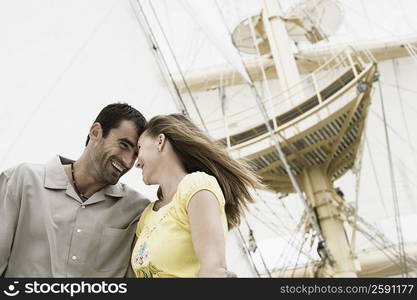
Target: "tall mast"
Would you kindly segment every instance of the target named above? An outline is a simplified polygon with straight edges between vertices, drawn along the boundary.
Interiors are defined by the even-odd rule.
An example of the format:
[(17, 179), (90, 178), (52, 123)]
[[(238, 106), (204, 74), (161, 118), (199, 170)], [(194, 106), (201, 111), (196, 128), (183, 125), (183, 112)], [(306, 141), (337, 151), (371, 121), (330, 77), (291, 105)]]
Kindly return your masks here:
[[(336, 201), (335, 196), (336, 194), (325, 168), (318, 166), (315, 167), (305, 168), (303, 173), (298, 176), (306, 196), (308, 204), (315, 211), (318, 222), (330, 253), (334, 261), (331, 269), (334, 277), (357, 277), (354, 263), (354, 259), (341, 218), (339, 218), (339, 213), (334, 204)], [(282, 90), (288, 90), (300, 82), (300, 77), (291, 46), (291, 41), (282, 16), (282, 11), (278, 1), (274, 0), (263, 0), (263, 23)], [(293, 100), (291, 93), (286, 93), (286, 96)]]
[(282, 18), (282, 11), (278, 1), (270, 0), (262, 0), (263, 8), (263, 12), (262, 17), (265, 31), (267, 35), (271, 51), (281, 87), (283, 91), (288, 90), (300, 81), (300, 77), (291, 46), (291, 40), (286, 29), (285, 22)]

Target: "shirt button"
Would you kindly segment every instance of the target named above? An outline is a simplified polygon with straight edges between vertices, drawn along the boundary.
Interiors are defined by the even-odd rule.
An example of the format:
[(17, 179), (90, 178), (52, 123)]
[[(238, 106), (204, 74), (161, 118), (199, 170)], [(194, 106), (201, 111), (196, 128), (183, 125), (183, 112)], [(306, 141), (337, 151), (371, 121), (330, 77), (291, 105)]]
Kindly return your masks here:
[(76, 233), (80, 233), (82, 230), (80, 229), (75, 230), (78, 232)]
[(74, 255), (73, 257), (72, 255), (72, 260), (76, 260), (77, 258), (78, 257)]
[(82, 205), (81, 208), (85, 208), (85, 205)]

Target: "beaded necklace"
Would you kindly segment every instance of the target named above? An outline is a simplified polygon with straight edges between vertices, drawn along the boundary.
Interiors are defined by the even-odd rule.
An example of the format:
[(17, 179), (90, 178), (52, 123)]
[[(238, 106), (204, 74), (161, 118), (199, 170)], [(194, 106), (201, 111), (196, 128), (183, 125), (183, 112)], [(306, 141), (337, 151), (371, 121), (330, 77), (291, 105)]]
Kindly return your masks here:
[(84, 195), (84, 194), (80, 192), (76, 184), (74, 173), (74, 163), (71, 163), (71, 168), (72, 182), (75, 190), (82, 200), (84, 201), (88, 199), (89, 198)]

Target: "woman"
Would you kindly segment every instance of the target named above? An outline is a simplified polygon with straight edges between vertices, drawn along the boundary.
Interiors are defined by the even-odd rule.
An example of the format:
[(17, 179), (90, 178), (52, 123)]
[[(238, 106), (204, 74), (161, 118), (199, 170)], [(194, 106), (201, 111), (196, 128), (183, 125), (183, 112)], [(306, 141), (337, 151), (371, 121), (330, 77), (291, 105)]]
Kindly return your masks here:
[(132, 267), (137, 277), (227, 277), (230, 273), (226, 270), (225, 251), (227, 231), (239, 224), (241, 216), (248, 203), (254, 201), (248, 189), (262, 187), (257, 176), (251, 171), (247, 165), (231, 158), (224, 147), (217, 144), (188, 119), (181, 114), (155, 116), (150, 120), (138, 142), (139, 152), (137, 167), (142, 168), (143, 182), (148, 185), (159, 185), (158, 200), (150, 204), (143, 212), (137, 228), (137, 240), (132, 255)]

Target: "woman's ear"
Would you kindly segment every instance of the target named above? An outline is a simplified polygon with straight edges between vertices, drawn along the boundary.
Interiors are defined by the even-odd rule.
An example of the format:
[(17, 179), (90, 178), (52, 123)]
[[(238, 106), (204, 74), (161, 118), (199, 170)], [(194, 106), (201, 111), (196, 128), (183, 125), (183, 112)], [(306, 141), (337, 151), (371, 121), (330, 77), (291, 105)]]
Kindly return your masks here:
[(96, 122), (90, 127), (89, 136), (91, 141), (97, 141), (101, 139), (102, 137), (102, 128), (100, 123)]
[(158, 152), (161, 152), (165, 144), (166, 138), (166, 137), (163, 133), (159, 134), (157, 138), (157, 142)]

